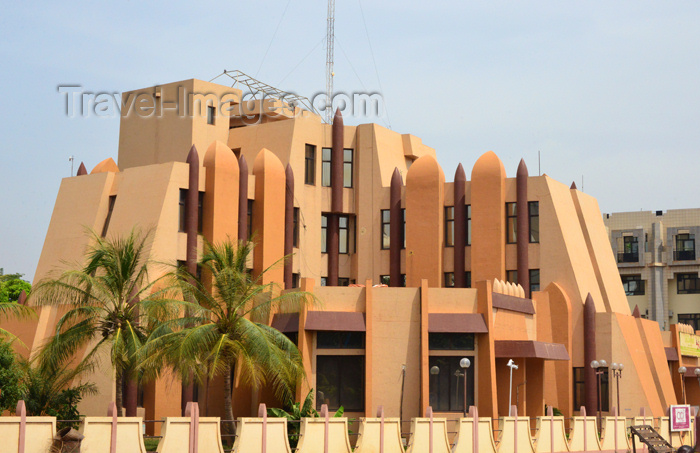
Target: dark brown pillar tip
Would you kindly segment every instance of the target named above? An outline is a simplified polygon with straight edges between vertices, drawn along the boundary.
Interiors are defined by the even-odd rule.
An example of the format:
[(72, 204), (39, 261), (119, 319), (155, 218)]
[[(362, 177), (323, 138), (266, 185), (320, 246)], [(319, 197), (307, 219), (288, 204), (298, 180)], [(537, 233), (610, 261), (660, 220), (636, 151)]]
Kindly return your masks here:
[(403, 184), (402, 177), (400, 172), (398, 168), (396, 167), (392, 175), (391, 184), (392, 185), (397, 184), (400, 186)]
[(247, 162), (244, 156), (242, 154), (239, 159), (239, 166), (240, 172), (243, 172), (244, 168), (246, 173), (248, 172), (248, 167)]
[(466, 182), (466, 175), (463, 167), (461, 163), (459, 163), (455, 173), (454, 181), (462, 181)]
[(635, 318), (641, 318), (640, 311), (638, 305), (635, 305), (635, 307), (633, 311), (632, 316)]
[(87, 175), (88, 173), (85, 166), (83, 162), (81, 162), (77, 172), (77, 176)]
[(195, 163), (199, 166), (199, 161), (198, 152), (194, 143), (191, 147), (189, 152), (187, 158), (186, 162), (190, 164)]
[(529, 176), (528, 170), (526, 165), (524, 159), (521, 159), (519, 163), (516, 176), (522, 176), (526, 177)]
[(343, 126), (343, 119), (342, 114), (339, 108), (337, 108), (335, 113), (333, 121), (333, 125), (336, 125), (337, 122), (339, 126)]
[(572, 183), (570, 187), (570, 189), (577, 190), (577, 187), (575, 181), (573, 182)]
[(18, 299), (18, 303), (21, 305), (25, 305), (26, 303), (27, 296), (25, 291), (23, 289), (20, 294)]
[(287, 165), (285, 169), (286, 185), (290, 187), (294, 187), (294, 176), (293, 171), (290, 164), (287, 164)]

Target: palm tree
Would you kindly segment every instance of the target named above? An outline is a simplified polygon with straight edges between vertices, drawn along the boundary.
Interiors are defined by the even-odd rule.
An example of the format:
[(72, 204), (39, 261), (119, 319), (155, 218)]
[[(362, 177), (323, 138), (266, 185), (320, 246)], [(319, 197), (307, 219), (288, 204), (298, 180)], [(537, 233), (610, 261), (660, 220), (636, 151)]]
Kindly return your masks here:
[(84, 347), (90, 347), (84, 361), (88, 363), (94, 362), (102, 351), (108, 351), (112, 367), (116, 372), (116, 403), (121, 412), (123, 405), (123, 394), (122, 389), (126, 379), (131, 381), (135, 370), (136, 354), (146, 338), (149, 323), (167, 303), (167, 286), (162, 283), (165, 276), (149, 279), (149, 268), (153, 266), (147, 256), (150, 235), (133, 230), (124, 237), (104, 238), (91, 231), (91, 244), (86, 252), (87, 263), (76, 270), (65, 270), (57, 276), (44, 279), (36, 285), (30, 297), (34, 303), (44, 305), (60, 305), (67, 304), (71, 307), (58, 321), (55, 335), (41, 347), (39, 359), (42, 367), (55, 370)]
[[(246, 264), (252, 248), (251, 243), (235, 245), (228, 241), (214, 245), (206, 242), (206, 252), (200, 261), (206, 276), (211, 278), (210, 289), (198, 283), (182, 269), (178, 271), (183, 290), (183, 299), (190, 302), (187, 308), (188, 316), (164, 322), (153, 334), (145, 348), (143, 365), (152, 370), (158, 369), (157, 364), (168, 363), (179, 373), (185, 382), (193, 371), (196, 379), (203, 383), (217, 376), (224, 376), (224, 394), (225, 418), (233, 421), (232, 398), (232, 376), (237, 373), (243, 382), (256, 388), (268, 383), (279, 399), (284, 402), (293, 397), (297, 383), (305, 376), (299, 350), (285, 335), (267, 324), (271, 310), (276, 307), (283, 311), (295, 309), (313, 299), (313, 295), (298, 291), (282, 293), (275, 283), (263, 283), (263, 277), (270, 267), (255, 277), (248, 273)], [(233, 423), (226, 423), (226, 429), (231, 435), (235, 432)]]

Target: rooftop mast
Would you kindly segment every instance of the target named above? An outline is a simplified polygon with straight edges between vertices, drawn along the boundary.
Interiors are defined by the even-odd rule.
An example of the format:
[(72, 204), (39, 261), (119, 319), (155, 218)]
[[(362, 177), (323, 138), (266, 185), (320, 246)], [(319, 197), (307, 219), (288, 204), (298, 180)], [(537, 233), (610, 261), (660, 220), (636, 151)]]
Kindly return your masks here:
[(327, 26), (326, 49), (327, 50), (326, 69), (326, 87), (327, 103), (325, 111), (325, 119), (328, 124), (332, 122), (333, 115), (332, 102), (333, 81), (334, 73), (333, 69), (334, 61), (334, 26), (335, 4), (335, 0), (328, 0)]

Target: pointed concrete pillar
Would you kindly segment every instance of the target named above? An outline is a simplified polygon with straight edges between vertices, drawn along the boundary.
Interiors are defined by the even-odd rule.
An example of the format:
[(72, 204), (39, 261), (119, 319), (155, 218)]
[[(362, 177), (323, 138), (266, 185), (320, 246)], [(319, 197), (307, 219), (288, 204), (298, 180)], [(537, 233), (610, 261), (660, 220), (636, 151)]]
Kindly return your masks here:
[(245, 158), (242, 154), (239, 159), (239, 188), (238, 219), (238, 239), (242, 241), (246, 241), (248, 236), (247, 225), (248, 203), (248, 166)]
[(215, 141), (209, 147), (204, 157), (203, 165), (206, 170), (204, 203), (203, 204), (203, 235), (210, 243), (215, 244), (230, 240), (235, 244), (238, 236), (238, 204), (239, 178), (240, 174), (238, 162), (232, 150), (222, 142)]
[(584, 305), (584, 363), (584, 382), (585, 406), (588, 413), (592, 414), (596, 414), (598, 409), (597, 388), (595, 369), (590, 366), (591, 362), (596, 359), (595, 326), (595, 305), (590, 292), (586, 298)]
[(401, 256), (403, 229), (403, 223), (401, 205), (401, 195), (403, 184), (402, 178), (398, 168), (395, 168), (391, 178), (390, 191), (390, 287), (401, 287)]
[(467, 232), (466, 225), (466, 175), (461, 162), (456, 169), (454, 180), (454, 277), (454, 281), (455, 287), (463, 288), (466, 287), (465, 265), (465, 258), (466, 236)]
[(293, 223), (294, 203), (294, 175), (291, 166), (288, 164), (285, 170), (285, 206), (284, 235), (285, 239), (284, 244), (284, 253), (285, 257), (284, 268), (284, 285), (285, 289), (289, 289), (293, 287), (293, 261), (292, 257), (293, 251), (294, 227)]
[(531, 297), (530, 291), (529, 274), (529, 216), (528, 193), (528, 170), (522, 158), (517, 169), (516, 178), (517, 216), (516, 220), (517, 224), (517, 262), (518, 282), (522, 287), (527, 298)]
[(81, 162), (81, 163), (77, 171), (77, 172), (76, 176), (80, 176), (87, 175), (88, 173), (85, 166), (83, 162)]

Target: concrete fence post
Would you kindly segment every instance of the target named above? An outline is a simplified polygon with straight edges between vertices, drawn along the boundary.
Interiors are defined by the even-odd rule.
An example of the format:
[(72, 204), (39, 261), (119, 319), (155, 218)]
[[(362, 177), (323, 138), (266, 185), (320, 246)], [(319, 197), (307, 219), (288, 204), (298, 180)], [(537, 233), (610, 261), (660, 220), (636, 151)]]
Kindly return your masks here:
[(433, 453), (433, 441), (434, 437), (433, 422), (433, 413), (432, 408), (433, 407), (429, 406), (426, 409), (425, 416), (430, 419), (429, 420), (429, 453)]
[(549, 417), (550, 425), (550, 452), (554, 453), (554, 422), (553, 407), (548, 405), (547, 410), (547, 416)]
[(323, 452), (328, 453), (329, 441), (329, 417), (328, 406), (324, 403), (321, 408), (321, 415), (324, 419), (324, 448)]
[(617, 408), (613, 406), (612, 410), (612, 414), (614, 418), (614, 445), (615, 453), (619, 452), (618, 451), (618, 417)]
[(16, 411), (16, 416), (20, 417), (20, 422), (18, 442), (18, 453), (25, 453), (26, 437), (26, 406), (25, 401), (21, 400), (17, 402)]
[(583, 421), (583, 425), (584, 445), (584, 451), (588, 452), (587, 443), (587, 428), (586, 417), (587, 415), (585, 406), (581, 406), (580, 411), (580, 413), (584, 420)]
[(478, 453), (479, 449), (479, 431), (478, 426), (479, 420), (477, 407), (471, 405), (469, 409), (469, 414), (472, 418), (473, 422), (473, 432), (472, 436), (473, 442), (473, 453)]
[(514, 417), (514, 453), (518, 453), (518, 419), (517, 408), (515, 405), (511, 405), (513, 406), (510, 406), (510, 413), (511, 417)]
[(116, 453), (117, 436), (118, 414), (116, 404), (113, 400), (108, 406), (107, 415), (112, 418), (111, 423), (110, 449), (110, 453)]
[(198, 453), (198, 444), (199, 422), (199, 408), (197, 402), (188, 402), (186, 406), (185, 412), (185, 416), (190, 418), (189, 442), (189, 446), (188, 453)]
[(379, 405), (377, 413), (377, 417), (380, 418), (380, 447), (379, 449), (380, 453), (384, 453), (384, 410), (382, 405)]
[(266, 447), (267, 435), (267, 413), (266, 404), (262, 403), (259, 405), (258, 416), (260, 418), (262, 418), (262, 426), (261, 453), (267, 453)]

